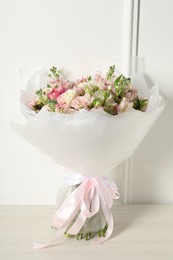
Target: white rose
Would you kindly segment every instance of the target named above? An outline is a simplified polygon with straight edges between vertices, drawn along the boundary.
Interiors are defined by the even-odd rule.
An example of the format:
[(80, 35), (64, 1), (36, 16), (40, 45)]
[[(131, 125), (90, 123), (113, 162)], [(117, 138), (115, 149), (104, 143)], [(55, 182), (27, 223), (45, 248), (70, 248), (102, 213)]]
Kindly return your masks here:
[(73, 99), (77, 96), (77, 92), (75, 90), (71, 89), (70, 89), (68, 90), (64, 93), (64, 95), (65, 101), (67, 105), (70, 105)]

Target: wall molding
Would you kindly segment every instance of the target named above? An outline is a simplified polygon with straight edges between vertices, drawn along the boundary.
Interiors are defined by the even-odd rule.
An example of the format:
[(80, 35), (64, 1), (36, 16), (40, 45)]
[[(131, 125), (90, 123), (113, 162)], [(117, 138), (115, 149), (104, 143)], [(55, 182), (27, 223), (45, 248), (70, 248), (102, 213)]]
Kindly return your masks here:
[[(130, 76), (132, 72), (133, 73), (136, 72), (136, 59), (135, 59), (138, 55), (138, 47), (139, 29), (140, 7), (140, 0), (124, 0), (123, 24), (123, 51), (122, 55), (123, 59), (123, 72), (126, 76)], [(122, 175), (118, 177), (120, 189), (122, 189), (121, 196), (122, 197), (121, 202), (124, 204), (130, 204), (131, 202), (132, 181), (133, 179), (133, 157), (131, 157), (126, 160), (120, 167), (119, 172), (118, 170), (118, 175)]]
[(138, 55), (138, 47), (139, 31), (140, 11), (140, 0), (124, 0), (123, 22), (123, 49), (122, 53), (123, 61), (123, 72), (126, 76), (130, 76), (131, 74), (132, 73), (136, 71), (136, 67), (132, 67), (135, 63), (135, 59)]
[(132, 53), (132, 44), (133, 26), (133, 0), (124, 0), (123, 20), (123, 49), (122, 53), (123, 63), (123, 74), (124, 74), (128, 77), (130, 74), (130, 68), (131, 68), (130, 64)]
[(139, 31), (140, 15), (140, 0), (133, 0), (133, 24), (132, 28), (133, 26), (132, 39), (132, 57), (137, 57), (138, 55), (139, 38)]

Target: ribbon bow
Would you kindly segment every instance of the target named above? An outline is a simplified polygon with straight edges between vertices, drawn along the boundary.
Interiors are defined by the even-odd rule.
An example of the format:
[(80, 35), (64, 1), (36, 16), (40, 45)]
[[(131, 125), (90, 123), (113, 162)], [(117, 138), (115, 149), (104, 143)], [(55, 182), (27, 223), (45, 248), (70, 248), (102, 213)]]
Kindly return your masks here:
[[(103, 176), (97, 176), (93, 177), (87, 176), (76, 175), (65, 179), (65, 183), (68, 185), (79, 185), (65, 200), (59, 208), (55, 214), (53, 218), (53, 226), (57, 228), (57, 232), (55, 237), (50, 243), (46, 244), (34, 244), (35, 249), (43, 248), (47, 247), (51, 245), (61, 236), (68, 230), (68, 234), (75, 235), (80, 231), (84, 224), (87, 218), (90, 218), (96, 214), (97, 214), (100, 208), (101, 207), (107, 223), (108, 227), (105, 237), (98, 238), (94, 238), (94, 243), (98, 244), (102, 243), (108, 239), (111, 235), (113, 231), (113, 218), (112, 214), (110, 210), (113, 204), (113, 200), (119, 199), (119, 194), (117, 185), (111, 180)], [(74, 218), (78, 214), (77, 218), (69, 229), (68, 228)]]

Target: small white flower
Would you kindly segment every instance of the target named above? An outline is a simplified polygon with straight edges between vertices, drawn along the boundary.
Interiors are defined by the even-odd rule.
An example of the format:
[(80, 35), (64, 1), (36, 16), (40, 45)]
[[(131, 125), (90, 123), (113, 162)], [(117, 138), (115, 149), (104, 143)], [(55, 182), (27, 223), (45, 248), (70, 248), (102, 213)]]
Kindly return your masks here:
[(67, 105), (70, 105), (73, 99), (77, 96), (77, 92), (75, 90), (71, 89), (70, 89), (68, 90), (64, 93), (64, 95), (65, 101)]
[(48, 89), (48, 87), (43, 89), (43, 94), (45, 95), (49, 94), (52, 90), (53, 89), (49, 87)]
[(88, 83), (86, 82), (81, 82), (83, 83), (79, 83), (78, 86), (79, 87), (83, 89), (85, 89), (88, 85)]

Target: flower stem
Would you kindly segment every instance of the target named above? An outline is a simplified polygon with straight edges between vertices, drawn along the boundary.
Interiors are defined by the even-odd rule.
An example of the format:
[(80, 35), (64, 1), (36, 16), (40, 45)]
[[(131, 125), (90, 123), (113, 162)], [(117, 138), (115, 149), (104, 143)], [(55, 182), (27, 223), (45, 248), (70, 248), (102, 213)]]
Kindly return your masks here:
[(98, 235), (100, 237), (105, 237), (107, 231), (108, 225), (105, 226), (105, 227), (97, 232), (93, 233), (92, 232), (86, 233), (79, 233), (75, 235), (72, 235), (66, 232), (64, 234), (69, 238), (74, 238), (74, 237), (78, 240), (80, 240), (84, 238), (85, 238), (86, 241), (88, 241), (92, 239), (94, 237)]

